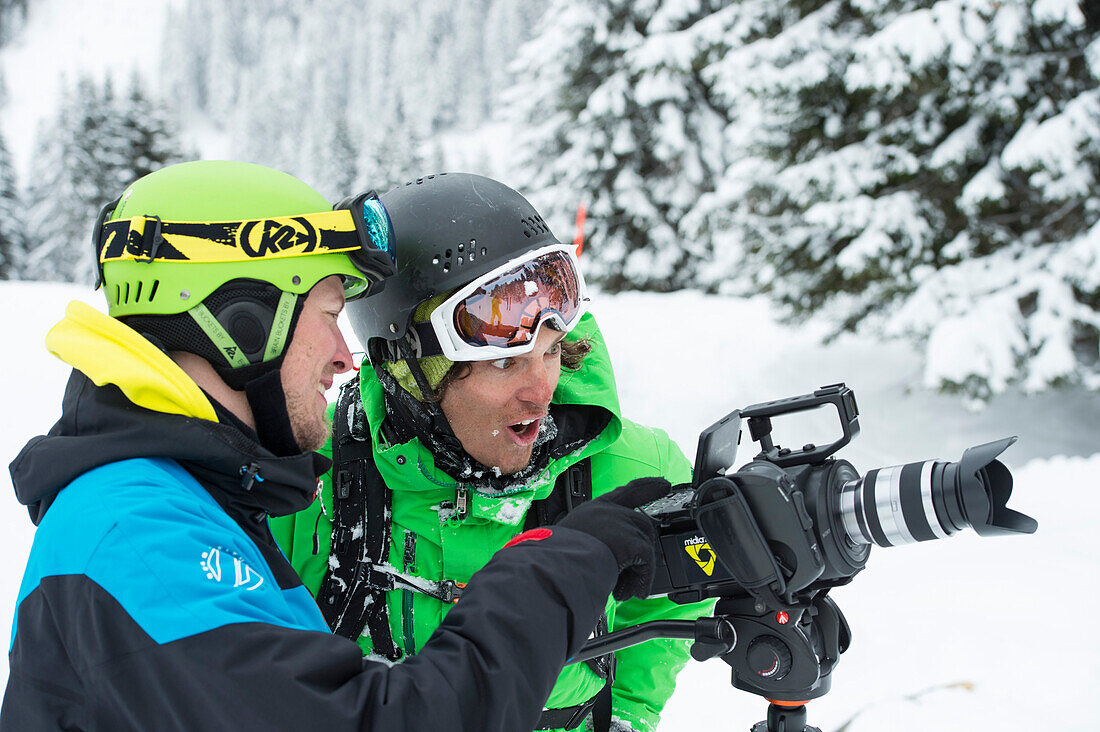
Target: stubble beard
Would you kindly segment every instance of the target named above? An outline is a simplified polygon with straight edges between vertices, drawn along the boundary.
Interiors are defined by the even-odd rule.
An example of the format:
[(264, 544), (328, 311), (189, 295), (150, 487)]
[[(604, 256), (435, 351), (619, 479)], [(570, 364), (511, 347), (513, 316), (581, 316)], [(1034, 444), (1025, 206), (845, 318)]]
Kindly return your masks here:
[(299, 447), (303, 452), (316, 451), (323, 447), (331, 434), (331, 423), (323, 410), (318, 417), (311, 403), (313, 398), (312, 393), (309, 397), (303, 398), (299, 395), (287, 395), (287, 412), (293, 435)]
[[(510, 469), (501, 472), (505, 475), (513, 475), (522, 471), (528, 467), (532, 458), (533, 452), (533, 448), (528, 448), (525, 455), (522, 459), (522, 464), (514, 466), (509, 466)], [(517, 463), (520, 459), (517, 456)]]

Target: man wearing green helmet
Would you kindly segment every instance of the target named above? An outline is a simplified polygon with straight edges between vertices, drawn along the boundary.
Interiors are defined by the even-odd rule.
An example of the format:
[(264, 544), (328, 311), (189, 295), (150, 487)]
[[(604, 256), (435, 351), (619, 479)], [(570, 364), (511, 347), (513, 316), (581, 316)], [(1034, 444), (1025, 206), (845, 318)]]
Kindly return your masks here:
[[(562, 663), (582, 646), (608, 592), (637, 593), (654, 567), (652, 522), (630, 509), (662, 493), (660, 486), (633, 485), (591, 505), (560, 526), (523, 536), (473, 579), (467, 604), (447, 621), (416, 662), (393, 667), (364, 660), (355, 644), (330, 633), (323, 616), (272, 538), (267, 519), (301, 510), (315, 500), (318, 478), (332, 463), (314, 451), (329, 437), (324, 392), (352, 360), (336, 321), (346, 299), (362, 296), (392, 273), (390, 225), (382, 204), (369, 194), (333, 211), (318, 193), (288, 175), (259, 166), (226, 162), (199, 162), (167, 167), (141, 179), (102, 212), (93, 238), (110, 316), (76, 302), (47, 337), (47, 348), (74, 367), (62, 404), (62, 416), (48, 435), (32, 439), (10, 466), (16, 493), (38, 527), (18, 598), (0, 730), (211, 730), (524, 729), (534, 724)], [(538, 603), (534, 611), (510, 595)], [(565, 575), (583, 557), (584, 569)]]
[[(559, 243), (539, 214), (520, 193), (496, 181), (476, 175), (450, 173), (423, 177), (380, 196), (393, 224), (396, 271), (380, 294), (349, 305), (349, 319), (373, 366), (345, 385), (334, 409), (333, 472), (325, 478), (320, 505), (273, 523), (273, 531), (335, 632), (358, 642), (365, 652), (396, 660), (416, 657), (437, 627), (466, 602), (463, 586), (513, 535), (535, 526), (566, 520), (593, 498), (635, 479), (690, 481), (690, 464), (664, 432), (632, 423), (621, 416), (609, 356), (587, 304), (585, 286), (573, 248)], [(587, 663), (573, 663), (563, 670), (534, 729), (575, 728), (592, 715), (596, 729), (653, 730), (689, 652), (683, 641), (654, 640)], [(690, 619), (709, 614), (709, 605), (678, 605), (662, 597), (609, 602), (596, 633), (625, 628), (648, 620)]]

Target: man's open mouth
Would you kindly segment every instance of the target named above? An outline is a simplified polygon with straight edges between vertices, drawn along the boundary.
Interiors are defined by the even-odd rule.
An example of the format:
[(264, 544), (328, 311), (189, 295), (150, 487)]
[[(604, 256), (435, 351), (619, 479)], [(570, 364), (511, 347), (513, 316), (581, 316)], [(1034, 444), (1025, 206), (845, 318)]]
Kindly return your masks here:
[(533, 443), (538, 434), (541, 419), (537, 418), (522, 421), (508, 426), (519, 445), (524, 445)]

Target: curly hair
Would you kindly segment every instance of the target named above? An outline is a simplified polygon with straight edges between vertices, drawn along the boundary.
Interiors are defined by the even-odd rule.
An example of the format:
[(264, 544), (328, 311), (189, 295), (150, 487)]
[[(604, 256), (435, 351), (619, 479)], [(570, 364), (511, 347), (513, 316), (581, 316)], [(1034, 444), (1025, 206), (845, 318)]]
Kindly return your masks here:
[[(584, 358), (590, 353), (592, 349), (589, 339), (582, 339), (574, 341), (561, 340), (561, 366), (562, 370), (574, 372), (581, 368)], [(472, 370), (472, 362), (455, 362), (435, 389), (433, 394), (426, 397), (423, 401), (437, 403), (441, 401), (446, 390), (452, 383), (468, 377)]]

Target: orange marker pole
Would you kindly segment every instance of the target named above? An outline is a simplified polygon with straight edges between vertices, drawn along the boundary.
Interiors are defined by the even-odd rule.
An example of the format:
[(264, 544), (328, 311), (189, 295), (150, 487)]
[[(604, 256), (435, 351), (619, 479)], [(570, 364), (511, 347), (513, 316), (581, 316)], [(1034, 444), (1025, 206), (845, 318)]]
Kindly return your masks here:
[(581, 201), (578, 205), (576, 217), (576, 232), (574, 240), (574, 244), (577, 256), (580, 257), (583, 250), (584, 242), (584, 229), (587, 211), (585, 203)]

